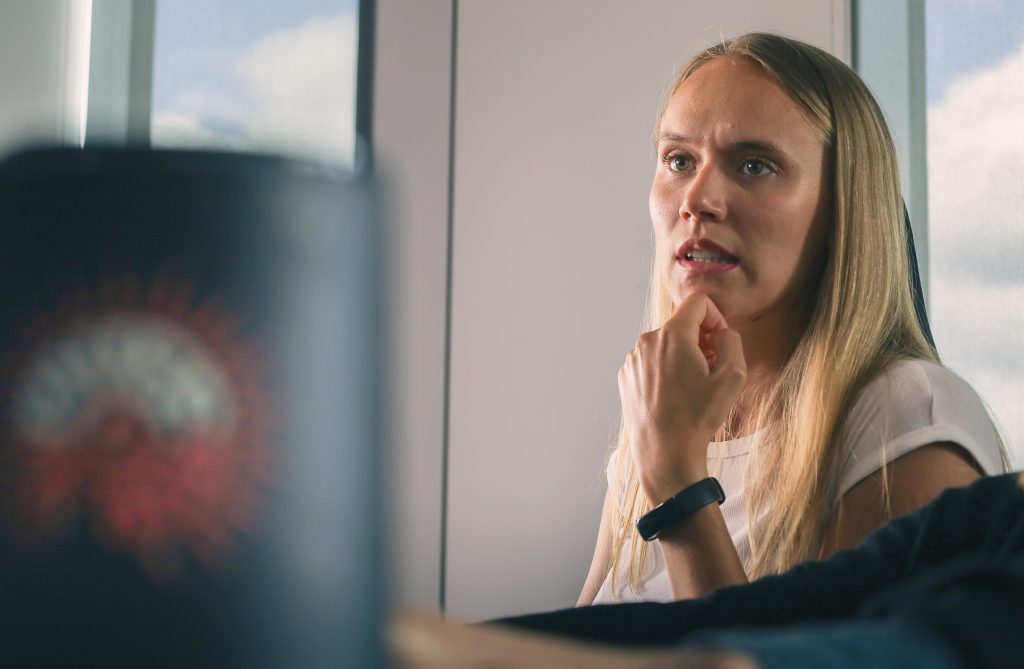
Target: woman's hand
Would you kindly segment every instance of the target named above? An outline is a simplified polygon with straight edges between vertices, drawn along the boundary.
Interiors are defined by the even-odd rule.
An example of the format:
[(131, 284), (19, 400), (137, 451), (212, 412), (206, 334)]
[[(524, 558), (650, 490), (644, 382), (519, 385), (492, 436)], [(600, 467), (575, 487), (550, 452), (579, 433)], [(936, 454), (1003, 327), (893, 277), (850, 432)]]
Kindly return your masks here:
[(739, 333), (731, 330), (713, 302), (705, 294), (695, 293), (687, 297), (660, 329), (641, 335), (619, 372), (618, 381), (624, 419), (634, 461), (642, 487), (652, 505), (660, 503), (683, 488), (707, 476), (706, 455), (708, 443), (727, 418), (746, 380), (746, 367)]
[(390, 628), (390, 645), (395, 666), (404, 669), (570, 669), (574, 668), (599, 669), (756, 669), (759, 665), (751, 658), (737, 653), (713, 651), (649, 650), (624, 650), (492, 626), (480, 625), (468, 627), (425, 614), (397, 616)]

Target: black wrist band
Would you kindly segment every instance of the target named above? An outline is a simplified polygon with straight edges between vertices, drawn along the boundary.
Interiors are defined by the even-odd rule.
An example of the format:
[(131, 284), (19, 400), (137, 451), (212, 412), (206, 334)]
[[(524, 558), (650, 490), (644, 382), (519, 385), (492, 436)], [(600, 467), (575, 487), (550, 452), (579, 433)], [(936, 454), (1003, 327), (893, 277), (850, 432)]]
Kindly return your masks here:
[(714, 502), (723, 503), (725, 499), (725, 494), (718, 480), (712, 477), (708, 477), (686, 488), (652, 509), (638, 520), (636, 524), (637, 530), (644, 541), (650, 541), (658, 537), (661, 531), (683, 518)]

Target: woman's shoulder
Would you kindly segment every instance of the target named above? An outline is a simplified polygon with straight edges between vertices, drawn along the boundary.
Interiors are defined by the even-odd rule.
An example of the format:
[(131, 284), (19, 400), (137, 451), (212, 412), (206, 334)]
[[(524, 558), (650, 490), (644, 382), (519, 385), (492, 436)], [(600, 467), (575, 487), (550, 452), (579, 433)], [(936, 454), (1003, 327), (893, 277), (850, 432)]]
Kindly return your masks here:
[(947, 367), (931, 361), (918, 359), (902, 359), (893, 363), (866, 385), (857, 400), (854, 410), (875, 411), (885, 408), (897, 408), (902, 412), (910, 411), (925, 420), (937, 420), (949, 413), (981, 413), (987, 415), (982, 399), (969, 383)]
[(888, 462), (921, 446), (936, 443), (953, 443), (962, 447), (974, 458), (985, 473), (994, 474), (1003, 470), (1001, 441), (983, 400), (970, 384), (947, 367), (930, 361), (905, 358), (894, 363), (866, 385), (848, 415), (844, 439), (847, 452), (847, 469), (870, 469), (861, 473), (865, 476), (881, 466), (880, 458)]

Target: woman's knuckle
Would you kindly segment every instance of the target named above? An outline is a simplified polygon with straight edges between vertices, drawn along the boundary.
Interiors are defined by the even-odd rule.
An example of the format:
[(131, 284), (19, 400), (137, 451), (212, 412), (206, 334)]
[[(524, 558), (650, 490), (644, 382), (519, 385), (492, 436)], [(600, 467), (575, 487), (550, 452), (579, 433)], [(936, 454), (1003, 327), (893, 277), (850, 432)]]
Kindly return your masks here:
[(731, 365), (726, 372), (728, 378), (731, 382), (741, 384), (745, 382), (747, 378), (747, 372), (744, 366), (737, 365)]

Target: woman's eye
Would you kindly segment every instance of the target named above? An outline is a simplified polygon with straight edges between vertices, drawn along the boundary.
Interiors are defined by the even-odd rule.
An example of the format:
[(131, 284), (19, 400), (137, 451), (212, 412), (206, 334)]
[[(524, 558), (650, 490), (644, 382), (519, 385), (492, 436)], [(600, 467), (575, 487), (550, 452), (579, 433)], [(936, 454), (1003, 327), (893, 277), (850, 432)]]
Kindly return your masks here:
[(665, 161), (671, 171), (678, 172), (684, 171), (690, 168), (691, 164), (689, 157), (682, 155), (673, 155), (667, 157)]
[(741, 168), (744, 174), (751, 176), (761, 176), (767, 174), (774, 173), (775, 171), (774, 167), (766, 161), (759, 159), (747, 159), (742, 164)]

